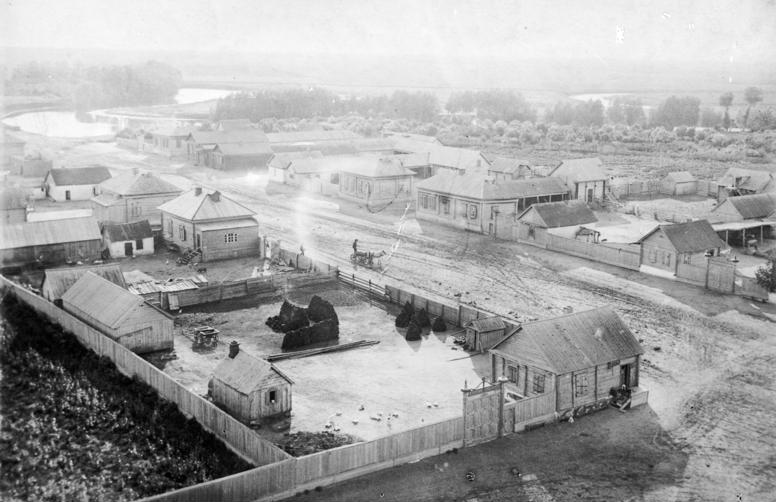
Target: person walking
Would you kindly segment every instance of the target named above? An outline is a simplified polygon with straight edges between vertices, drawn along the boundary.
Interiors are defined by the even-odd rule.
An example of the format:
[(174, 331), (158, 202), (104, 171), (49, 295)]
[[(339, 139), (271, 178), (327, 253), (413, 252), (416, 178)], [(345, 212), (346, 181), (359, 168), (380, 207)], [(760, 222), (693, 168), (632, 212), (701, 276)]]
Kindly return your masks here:
[(357, 254), (358, 244), (358, 239), (355, 239), (353, 242), (353, 246), (352, 244), (354, 254)]

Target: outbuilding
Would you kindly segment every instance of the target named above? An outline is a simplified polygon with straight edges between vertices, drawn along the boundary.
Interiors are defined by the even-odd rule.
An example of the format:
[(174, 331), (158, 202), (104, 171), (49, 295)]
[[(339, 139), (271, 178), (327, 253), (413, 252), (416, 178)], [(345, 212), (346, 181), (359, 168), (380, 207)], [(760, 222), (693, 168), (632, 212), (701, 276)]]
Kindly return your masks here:
[(99, 226), (93, 217), (39, 221), (0, 225), (0, 265), (5, 266), (21, 266), (34, 264), (51, 266), (99, 259), (102, 247), (102, 241)]
[(143, 353), (169, 349), (173, 348), (173, 318), (162, 310), (150, 304), (140, 297), (92, 272), (87, 272), (61, 297), (64, 310), (136, 353)]
[(501, 317), (496, 316), (492, 317), (472, 320), (465, 324), (465, 341), (464, 348), (477, 352), (485, 352), (494, 346), (503, 339), (505, 335), (506, 326)]
[(490, 349), (493, 381), (504, 378), (507, 396), (517, 400), (549, 394), (554, 396), (556, 414), (562, 414), (572, 409), (577, 413), (582, 409), (599, 406), (609, 401), (611, 390), (625, 387), (631, 391), (633, 407), (646, 401), (646, 392), (639, 390), (639, 368), (643, 349), (629, 328), (611, 307), (602, 307), (550, 319), (523, 324), (513, 330), (499, 343)]
[(212, 168), (222, 170), (250, 170), (264, 172), (268, 171), (268, 165), (274, 154), (272, 149), (268, 143), (252, 142), (250, 143), (227, 143), (217, 144), (212, 151)]
[(270, 362), (241, 351), (238, 343), (233, 341), (229, 347), (229, 354), (216, 368), (210, 382), (210, 390), (213, 401), (217, 404), (223, 406), (236, 418), (244, 422), (257, 421), (261, 419), (290, 413), (292, 406), (292, 390), (293, 381)]
[(772, 192), (776, 192), (776, 177), (772, 172), (763, 170), (756, 170), (733, 167), (728, 169), (724, 174), (717, 182), (717, 199), (720, 203), (729, 197), (749, 195)]
[(296, 160), (301, 159), (313, 158), (318, 159), (324, 157), (321, 151), (299, 151), (293, 152), (276, 153), (270, 161), (268, 166), (269, 174), (269, 180), (278, 183), (286, 184), (288, 181), (289, 166)]
[(582, 158), (562, 161), (560, 165), (551, 171), (549, 175), (560, 179), (568, 186), (571, 191), (571, 198), (583, 200), (588, 203), (596, 201), (602, 202), (606, 195), (607, 176), (603, 169), (602, 161), (598, 158)]
[(41, 286), (41, 295), (48, 300), (55, 303), (59, 302), (61, 305), (61, 298), (70, 288), (79, 279), (88, 272), (92, 272), (121, 287), (126, 289), (126, 283), (122, 271), (117, 263), (67, 267), (45, 269), (44, 276)]
[(363, 156), (345, 160), (339, 170), (339, 196), (346, 199), (369, 203), (387, 203), (396, 200), (404, 200), (412, 198), (412, 180), (414, 173), (410, 170), (404, 167), (398, 159)]
[(55, 201), (90, 200), (97, 192), (97, 186), (104, 181), (112, 177), (108, 168), (103, 166), (91, 166), (87, 167), (63, 168), (51, 169), (44, 179), (43, 184), (46, 196)]
[(144, 220), (131, 223), (112, 223), (104, 224), (102, 230), (103, 241), (106, 250), (111, 258), (117, 258), (130, 257), (138, 255), (151, 255), (155, 253), (154, 242), (154, 235), (151, 226), (147, 220)]
[[(579, 238), (582, 225), (588, 225), (598, 221), (596, 216), (583, 200), (572, 200), (570, 201), (550, 202), (534, 204), (517, 216), (517, 239), (522, 240), (536, 239), (539, 231), (574, 239)], [(596, 233), (584, 232), (584, 240), (591, 238), (595, 241)]]
[(675, 171), (667, 174), (665, 178), (661, 182), (660, 193), (668, 195), (687, 195), (697, 193), (697, 180), (689, 171)]

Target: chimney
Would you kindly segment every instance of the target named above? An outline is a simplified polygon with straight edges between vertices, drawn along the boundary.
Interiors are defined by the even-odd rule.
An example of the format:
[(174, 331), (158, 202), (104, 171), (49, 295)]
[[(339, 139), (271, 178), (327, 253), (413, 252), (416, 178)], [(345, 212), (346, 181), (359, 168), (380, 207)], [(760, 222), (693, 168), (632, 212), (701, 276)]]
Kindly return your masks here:
[(237, 355), (239, 352), (239, 343), (236, 341), (232, 341), (229, 346), (229, 358), (230, 358), (234, 359)]
[(220, 192), (218, 191), (216, 191), (211, 194), (210, 195), (211, 200), (214, 202), (219, 202), (220, 200)]
[(202, 191), (202, 188), (198, 186), (195, 189), (195, 195), (197, 196), (201, 195)]

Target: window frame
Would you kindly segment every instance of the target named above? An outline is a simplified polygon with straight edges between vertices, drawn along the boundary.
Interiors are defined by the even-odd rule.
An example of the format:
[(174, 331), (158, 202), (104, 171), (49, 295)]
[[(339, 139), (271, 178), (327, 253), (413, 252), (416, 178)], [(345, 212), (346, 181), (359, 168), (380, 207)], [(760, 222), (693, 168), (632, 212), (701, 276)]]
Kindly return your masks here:
[(532, 389), (535, 394), (541, 394), (545, 393), (546, 389), (546, 375), (542, 373), (538, 373), (533, 375), (533, 382)]
[(583, 397), (587, 395), (589, 391), (589, 384), (588, 375), (584, 373), (573, 375), (573, 390), (575, 398), (579, 397)]

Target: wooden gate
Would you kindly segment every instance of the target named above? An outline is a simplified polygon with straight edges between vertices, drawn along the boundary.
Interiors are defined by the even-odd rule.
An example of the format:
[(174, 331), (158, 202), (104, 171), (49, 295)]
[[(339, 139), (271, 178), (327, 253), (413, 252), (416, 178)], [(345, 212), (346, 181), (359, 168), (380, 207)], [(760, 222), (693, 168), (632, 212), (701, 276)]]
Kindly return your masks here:
[[(504, 407), (503, 384), (499, 383), (487, 385), (473, 389), (462, 389), (463, 396), (464, 446), (469, 446), (491, 440), (503, 435), (504, 429)], [(514, 421), (513, 417), (512, 426)]]
[(724, 258), (711, 258), (708, 264), (708, 273), (707, 285), (708, 289), (724, 293), (733, 293), (735, 281), (735, 263), (731, 263)]

